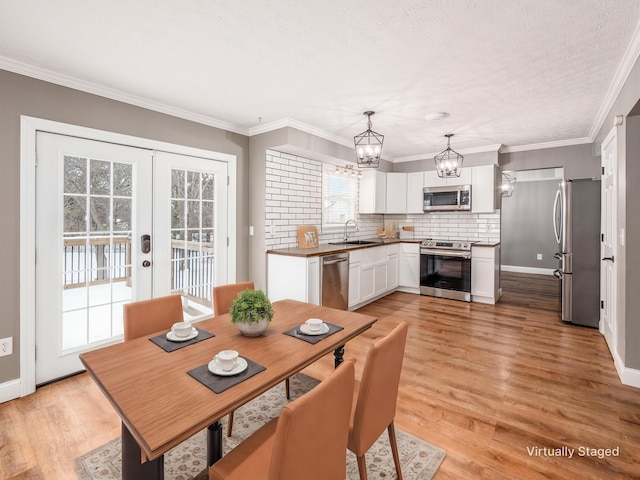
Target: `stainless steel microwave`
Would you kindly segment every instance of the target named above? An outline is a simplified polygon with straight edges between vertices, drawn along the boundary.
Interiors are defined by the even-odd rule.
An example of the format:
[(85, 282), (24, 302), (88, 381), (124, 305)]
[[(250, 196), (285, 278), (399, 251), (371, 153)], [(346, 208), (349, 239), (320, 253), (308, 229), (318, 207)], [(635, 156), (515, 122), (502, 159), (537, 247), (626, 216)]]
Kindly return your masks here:
[(469, 211), (471, 208), (471, 185), (458, 185), (456, 186), (428, 187), (423, 188), (423, 211), (427, 212), (438, 211)]

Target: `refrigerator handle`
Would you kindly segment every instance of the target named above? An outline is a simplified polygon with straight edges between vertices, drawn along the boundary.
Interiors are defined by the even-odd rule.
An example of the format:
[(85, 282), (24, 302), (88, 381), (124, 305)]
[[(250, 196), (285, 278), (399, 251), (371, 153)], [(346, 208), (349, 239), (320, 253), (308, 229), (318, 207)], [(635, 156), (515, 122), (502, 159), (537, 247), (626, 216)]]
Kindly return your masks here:
[(557, 244), (558, 243), (560, 243), (560, 237), (559, 226), (556, 221), (558, 211), (558, 207), (561, 194), (562, 193), (559, 189), (556, 193), (553, 210), (553, 219), (554, 232)]

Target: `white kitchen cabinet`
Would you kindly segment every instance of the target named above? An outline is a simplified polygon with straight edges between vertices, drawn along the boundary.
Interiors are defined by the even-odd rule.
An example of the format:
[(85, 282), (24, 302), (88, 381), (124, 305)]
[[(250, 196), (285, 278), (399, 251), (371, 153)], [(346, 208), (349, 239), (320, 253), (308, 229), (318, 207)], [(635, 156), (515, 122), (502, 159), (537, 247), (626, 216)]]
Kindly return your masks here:
[(420, 264), (419, 243), (400, 243), (399, 264), (399, 276), (398, 281), (400, 290), (410, 293), (419, 293), (420, 271)]
[(403, 214), (407, 212), (407, 198), (406, 194), (407, 188), (407, 174), (402, 172), (389, 172), (385, 174), (386, 178), (386, 204), (385, 213), (392, 213)]
[(415, 213), (423, 213), (423, 199), (424, 177), (424, 172), (411, 172), (407, 174), (406, 213), (410, 214)]
[(480, 246), (472, 245), (471, 276), (471, 287), (472, 301), (476, 302), (494, 304), (498, 301), (501, 293), (500, 284), (500, 245)]
[(386, 209), (386, 173), (375, 170), (364, 170), (359, 182), (359, 213), (364, 214), (385, 213)]
[(501, 198), (501, 173), (500, 168), (495, 165), (484, 165), (482, 166), (474, 166), (472, 169), (472, 179), (471, 183), (472, 187), (471, 195), (472, 201), (472, 213), (491, 213), (500, 208)]
[(397, 288), (399, 284), (399, 244), (393, 244), (388, 246), (387, 257), (387, 269), (386, 290), (393, 290)]
[(359, 251), (361, 256), (360, 265), (360, 304), (376, 298), (382, 295), (388, 291), (388, 250), (386, 245), (360, 249)]
[(308, 257), (303, 257), (273, 254), (267, 254), (267, 295), (272, 302), (287, 298), (320, 305), (320, 265), (318, 256)]
[(460, 177), (448, 177), (442, 178), (438, 176), (437, 171), (433, 170), (424, 172), (423, 181), (425, 187), (453, 186), (462, 185), (467, 185), (472, 184), (472, 167), (462, 167)]
[(349, 253), (349, 292), (348, 307), (351, 308), (359, 303), (361, 298), (360, 287), (360, 281), (361, 275), (360, 271), (361, 259), (361, 250), (355, 250)]

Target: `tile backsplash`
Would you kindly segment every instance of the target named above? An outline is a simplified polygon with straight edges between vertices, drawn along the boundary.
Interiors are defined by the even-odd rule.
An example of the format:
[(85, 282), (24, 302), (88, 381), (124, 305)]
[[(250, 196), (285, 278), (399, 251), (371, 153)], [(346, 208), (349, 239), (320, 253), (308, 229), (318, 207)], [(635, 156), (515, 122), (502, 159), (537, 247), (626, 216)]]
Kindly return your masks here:
[[(266, 154), (265, 243), (265, 250), (297, 246), (296, 231), (298, 225), (314, 225), (318, 227), (320, 244), (338, 240), (343, 237), (343, 230), (326, 232), (321, 232), (322, 192), (322, 162), (271, 150), (267, 150)], [(500, 210), (490, 214), (447, 212), (423, 214), (376, 214), (358, 215), (355, 219), (360, 230), (349, 235), (351, 239), (363, 239), (377, 236), (378, 226), (393, 223), (399, 228), (403, 226), (414, 226), (414, 239), (433, 238), (447, 240), (500, 241)]]

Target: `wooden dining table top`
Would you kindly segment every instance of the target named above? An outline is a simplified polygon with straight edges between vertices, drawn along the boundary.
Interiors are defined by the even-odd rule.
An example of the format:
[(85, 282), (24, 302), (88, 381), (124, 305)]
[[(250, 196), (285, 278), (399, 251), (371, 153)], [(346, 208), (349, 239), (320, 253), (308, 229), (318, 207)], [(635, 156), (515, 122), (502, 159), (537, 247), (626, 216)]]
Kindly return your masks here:
[[(224, 416), (347, 342), (372, 326), (377, 319), (367, 315), (324, 307), (292, 300), (282, 300), (273, 303), (274, 317), (264, 335), (259, 337), (244, 337), (226, 314), (194, 323), (198, 328), (213, 333), (214, 337), (192, 344), (168, 353), (148, 339), (162, 333), (161, 332), (81, 354), (80, 358), (86, 369), (115, 409), (148, 459), (155, 459)], [(226, 349), (238, 350), (239, 354), (267, 368), (218, 395), (186, 372), (210, 362), (216, 353)], [(327, 322), (344, 328), (314, 344), (282, 333), (301, 324), (309, 318), (319, 318)]]

